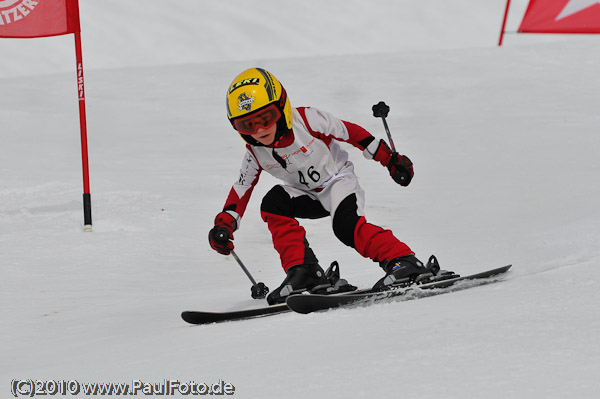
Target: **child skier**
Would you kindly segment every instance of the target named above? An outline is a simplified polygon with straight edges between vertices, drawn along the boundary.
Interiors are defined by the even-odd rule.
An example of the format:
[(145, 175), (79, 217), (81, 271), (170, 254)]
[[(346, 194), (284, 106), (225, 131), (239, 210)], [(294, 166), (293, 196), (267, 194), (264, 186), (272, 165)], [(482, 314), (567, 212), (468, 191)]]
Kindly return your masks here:
[(228, 119), (246, 143), (247, 151), (243, 160), (239, 178), (230, 191), (222, 212), (216, 216), (214, 226), (208, 234), (211, 248), (227, 256), (234, 247), (232, 242), (253, 190), (263, 170), (282, 180), (283, 184), (274, 186), (263, 198), (260, 212), (272, 235), (273, 244), (280, 256), (282, 266), (287, 275), (282, 284), (266, 297), (270, 304), (281, 303), (292, 291), (313, 290), (330, 285), (296, 218), (316, 219), (331, 216), (333, 232), (342, 243), (353, 248), (361, 255), (379, 263), (386, 275), (374, 286), (379, 289), (398, 281), (412, 282), (431, 274), (408, 246), (396, 238), (391, 231), (368, 223), (364, 215), (364, 195), (346, 151), (341, 148), (337, 141), (344, 141), (363, 151), (365, 157), (379, 162), (388, 169), (393, 181), (407, 187), (413, 176), (413, 165), (409, 158), (392, 151), (383, 140), (378, 141), (365, 129), (355, 124), (341, 120), (329, 113), (308, 107), (292, 108), (285, 89), (272, 74), (262, 68), (251, 68), (238, 75), (229, 87), (226, 98)]

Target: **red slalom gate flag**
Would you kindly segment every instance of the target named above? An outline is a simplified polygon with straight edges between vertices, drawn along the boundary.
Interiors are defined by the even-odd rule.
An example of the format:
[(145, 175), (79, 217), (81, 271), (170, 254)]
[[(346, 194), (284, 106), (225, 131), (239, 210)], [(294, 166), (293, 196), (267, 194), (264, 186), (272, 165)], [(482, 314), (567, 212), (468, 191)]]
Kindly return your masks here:
[(0, 37), (11, 38), (30, 38), (61, 35), (80, 31), (79, 13), (78, 0), (0, 0)]
[(518, 30), (521, 33), (600, 33), (600, 0), (531, 0), (529, 4), (524, 17)]
[(84, 227), (85, 231), (91, 231), (92, 222), (87, 140), (87, 129), (85, 107), (85, 102), (83, 68), (78, 0), (0, 0), (0, 38), (31, 38), (62, 35), (74, 33), (75, 42), (76, 64), (77, 78), (77, 86), (79, 105), (83, 176), (83, 189)]

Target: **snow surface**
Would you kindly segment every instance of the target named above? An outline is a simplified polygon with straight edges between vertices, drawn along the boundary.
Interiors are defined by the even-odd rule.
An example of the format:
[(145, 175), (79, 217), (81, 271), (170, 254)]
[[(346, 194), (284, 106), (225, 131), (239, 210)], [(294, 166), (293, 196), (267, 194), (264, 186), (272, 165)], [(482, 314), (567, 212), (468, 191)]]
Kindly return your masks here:
[[(94, 233), (82, 233), (80, 148), (71, 36), (31, 40), (0, 40), (0, 274), (0, 393), (8, 398), (12, 378), (126, 382), (172, 379), (232, 383), (239, 398), (372, 398), (594, 398), (600, 390), (600, 320), (597, 291), (600, 278), (600, 98), (600, 37), (508, 35), (501, 50), (495, 47), (505, 1), (306, 1), (290, 6), (277, 1), (229, 2), (81, 0), (88, 120)], [(226, 310), (261, 304), (249, 297), (249, 281), (232, 258), (215, 254), (205, 238), (238, 172), (244, 147), (226, 120), (222, 102), (227, 85), (242, 69), (258, 65), (271, 70), (284, 84), (294, 105), (318, 106), (385, 138), (381, 121), (372, 117), (371, 106), (382, 99), (392, 107), (388, 120), (396, 145), (415, 162), (416, 177), (408, 189), (395, 185), (383, 168), (348, 146), (366, 194), (368, 220), (391, 229), (424, 259), (434, 252), (445, 267), (465, 274), (510, 263), (514, 265), (505, 282), (425, 299), (307, 315), (291, 314), (209, 326), (188, 326), (178, 316), (183, 309)], [(263, 174), (235, 239), (237, 252), (258, 280), (275, 289), (284, 277), (258, 211), (261, 197), (276, 181)], [(323, 266), (337, 258), (345, 277), (358, 286), (369, 285), (382, 275), (379, 268), (336, 241), (327, 219), (302, 223)], [(524, 5), (521, 0), (510, 14), (509, 30), (515, 30)]]

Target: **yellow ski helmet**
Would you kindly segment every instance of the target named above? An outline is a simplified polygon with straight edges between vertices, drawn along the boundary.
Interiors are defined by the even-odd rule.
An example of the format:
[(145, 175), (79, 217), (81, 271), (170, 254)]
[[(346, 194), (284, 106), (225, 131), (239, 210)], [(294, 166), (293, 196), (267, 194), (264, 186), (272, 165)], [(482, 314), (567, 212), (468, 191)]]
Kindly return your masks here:
[(226, 97), (227, 116), (232, 125), (246, 142), (252, 145), (262, 145), (250, 135), (257, 131), (258, 126), (268, 127), (277, 122), (277, 133), (275, 137), (275, 141), (279, 140), (284, 134), (292, 128), (292, 109), (284, 87), (272, 74), (261, 68), (250, 68), (238, 75), (229, 86)]

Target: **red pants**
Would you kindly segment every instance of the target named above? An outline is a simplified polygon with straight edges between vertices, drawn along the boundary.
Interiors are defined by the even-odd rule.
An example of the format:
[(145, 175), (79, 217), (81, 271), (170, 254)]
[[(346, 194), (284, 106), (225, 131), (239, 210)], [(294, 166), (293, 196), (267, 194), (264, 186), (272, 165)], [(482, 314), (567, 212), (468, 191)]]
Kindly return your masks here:
[[(306, 195), (291, 197), (282, 186), (274, 186), (263, 199), (261, 207), (261, 215), (271, 232), (274, 246), (280, 256), (283, 269), (287, 271), (292, 266), (318, 262), (306, 239), (306, 232), (295, 218), (303, 218), (316, 219), (331, 215), (316, 198)], [(332, 225), (336, 237), (346, 245), (356, 249), (358, 253), (377, 262), (413, 254), (412, 250), (404, 243), (398, 240), (391, 231), (368, 223), (364, 217), (357, 214), (357, 200), (356, 195), (352, 194), (339, 203), (333, 217)]]

